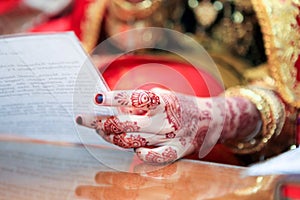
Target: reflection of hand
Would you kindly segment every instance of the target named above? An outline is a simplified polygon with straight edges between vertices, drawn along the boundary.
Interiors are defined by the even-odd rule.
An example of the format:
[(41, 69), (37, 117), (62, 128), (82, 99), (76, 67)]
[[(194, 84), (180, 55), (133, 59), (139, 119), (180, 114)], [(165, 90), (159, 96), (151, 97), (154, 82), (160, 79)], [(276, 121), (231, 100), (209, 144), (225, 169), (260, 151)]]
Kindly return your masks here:
[(121, 172), (98, 172), (95, 178), (96, 183), (100, 185), (96, 186), (89, 186), (91, 185), (80, 186), (76, 188), (76, 192), (77, 196), (86, 198), (91, 199), (110, 199), (108, 200), (117, 199), (154, 199), (160, 196), (162, 197), (157, 199), (164, 199), (170, 195), (170, 188), (171, 187), (167, 188), (163, 185), (165, 181), (160, 182), (167, 177), (171, 178), (173, 174), (175, 174), (177, 170), (177, 165), (173, 164), (155, 171), (148, 172), (142, 176), (142, 174)]
[(248, 190), (255, 187), (256, 191), (257, 192), (265, 181), (264, 178), (258, 183), (256, 177), (240, 178), (239, 173), (241, 169), (222, 167), (216, 165), (196, 163), (192, 162), (180, 161), (167, 166), (158, 170), (144, 173), (109, 172), (98, 172), (95, 178), (95, 180), (98, 185), (82, 185), (76, 188), (76, 195), (83, 198), (96, 200), (99, 199), (103, 200), (110, 199), (108, 200), (116, 199), (120, 200), (125, 199), (184, 199), (205, 199), (224, 196), (239, 191)]
[[(137, 155), (143, 160), (147, 162), (161, 163), (170, 162), (196, 151), (208, 144), (215, 144), (219, 138), (224, 125), (223, 121), (228, 114), (225, 111), (222, 98), (215, 98), (213, 103), (213, 98), (200, 98), (179, 94), (175, 94), (166, 90), (156, 89), (145, 91), (147, 90), (124, 91), (114, 91), (96, 96), (96, 102), (100, 105), (121, 107), (122, 111), (121, 114), (114, 116), (82, 116), (76, 119), (78, 123), (95, 129), (105, 140), (124, 148), (136, 148)], [(257, 115), (250, 116), (249, 112), (252, 111), (246, 102), (240, 99), (237, 104), (232, 98), (230, 114), (235, 115), (243, 114), (243, 120), (247, 118), (248, 122), (257, 120)], [(234, 127), (237, 131), (237, 125), (240, 121), (235, 118), (233, 122), (229, 120), (224, 121), (230, 125), (228, 133), (222, 131), (223, 138), (234, 136)], [(242, 106), (242, 113), (234, 108), (239, 108), (238, 105)], [(208, 139), (204, 143), (204, 139), (208, 132)], [(149, 146), (155, 146), (155, 148), (149, 148)], [(232, 135), (228, 136), (229, 131)], [(245, 128), (246, 126), (238, 128)], [(245, 125), (245, 123), (239, 123)]]

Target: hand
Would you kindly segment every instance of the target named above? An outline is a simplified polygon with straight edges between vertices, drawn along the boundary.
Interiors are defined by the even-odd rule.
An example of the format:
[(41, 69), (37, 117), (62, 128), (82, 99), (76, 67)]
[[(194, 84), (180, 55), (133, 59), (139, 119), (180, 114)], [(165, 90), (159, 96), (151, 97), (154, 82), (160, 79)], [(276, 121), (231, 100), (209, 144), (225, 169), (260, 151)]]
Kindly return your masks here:
[(198, 98), (181, 94), (176, 94), (166, 90), (157, 88), (150, 90), (136, 90), (114, 91), (96, 95), (96, 103), (103, 106), (119, 107), (121, 111), (117, 116), (79, 116), (76, 121), (82, 125), (92, 128), (107, 141), (124, 148), (134, 148), (140, 159), (146, 162), (157, 163), (162, 163), (171, 162), (183, 157), (204, 147), (204, 151), (210, 148), (216, 143), (220, 136), (224, 119), (224, 112), (222, 115), (222, 104), (213, 104), (213, 98)]

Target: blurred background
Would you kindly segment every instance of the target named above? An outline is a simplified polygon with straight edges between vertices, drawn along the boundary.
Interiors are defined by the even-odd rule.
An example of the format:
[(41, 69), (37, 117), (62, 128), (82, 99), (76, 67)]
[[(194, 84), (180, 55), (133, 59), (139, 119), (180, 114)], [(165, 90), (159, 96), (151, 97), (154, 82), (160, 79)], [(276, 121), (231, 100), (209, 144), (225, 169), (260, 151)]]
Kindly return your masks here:
[[(219, 67), (223, 77), (226, 87), (231, 86), (245, 81), (245, 70), (254, 66), (260, 66), (266, 62), (266, 58), (263, 40), (259, 24), (250, 1), (238, 0), (132, 0), (114, 0), (107, 3), (107, 11), (103, 13), (96, 12), (89, 17), (99, 18), (99, 14), (103, 15), (106, 19), (104, 23), (105, 29), (99, 36), (99, 42), (105, 38), (127, 28), (145, 26), (155, 26), (164, 27), (186, 33), (196, 38), (199, 42), (210, 54)], [(74, 30), (76, 33), (76, 25), (81, 19), (77, 16), (84, 15), (87, 9), (87, 0), (0, 0), (0, 35), (16, 33), (48, 31)], [(137, 13), (132, 9), (141, 9)], [(123, 26), (119, 30), (117, 26)], [(104, 6), (99, 3), (99, 7)], [(130, 4), (139, 6), (131, 6)]]

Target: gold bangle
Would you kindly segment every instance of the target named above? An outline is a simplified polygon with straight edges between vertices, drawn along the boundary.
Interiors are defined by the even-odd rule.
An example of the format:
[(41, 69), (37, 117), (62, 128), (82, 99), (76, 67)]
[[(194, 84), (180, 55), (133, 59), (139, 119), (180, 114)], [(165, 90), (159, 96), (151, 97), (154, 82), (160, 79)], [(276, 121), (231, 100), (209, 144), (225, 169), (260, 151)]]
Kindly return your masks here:
[(251, 86), (250, 88), (256, 92), (258, 94), (264, 97), (269, 104), (272, 114), (275, 126), (273, 132), (274, 132), (274, 136), (278, 136), (281, 132), (286, 118), (285, 106), (280, 99), (272, 90)]
[(242, 87), (239, 86), (230, 88), (225, 91), (225, 97), (241, 97), (249, 99), (253, 103), (254, 103), (257, 109), (260, 113), (261, 120), (262, 122), (262, 126), (259, 134), (245, 141), (228, 140), (224, 143), (235, 153), (242, 154), (248, 154), (258, 152), (262, 150), (270, 140), (273, 137), (275, 137), (280, 134), (281, 131), (284, 124), (284, 120), (286, 115), (284, 105), (279, 98), (275, 95), (273, 91), (254, 86)]

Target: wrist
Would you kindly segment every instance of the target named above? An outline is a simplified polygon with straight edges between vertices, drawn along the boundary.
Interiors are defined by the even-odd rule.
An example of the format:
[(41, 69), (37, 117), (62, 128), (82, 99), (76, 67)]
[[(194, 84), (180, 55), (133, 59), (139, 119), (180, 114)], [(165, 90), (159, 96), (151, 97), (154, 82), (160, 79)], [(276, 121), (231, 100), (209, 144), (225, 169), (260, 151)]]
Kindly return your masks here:
[(280, 98), (278, 98), (274, 92), (270, 90), (265, 89), (258, 87), (251, 86), (247, 87), (236, 87), (228, 89), (225, 93), (225, 97), (238, 97), (245, 98), (251, 101), (256, 108), (260, 115), (261, 122), (262, 124), (259, 133), (252, 138), (247, 138), (247, 140), (229, 140), (224, 143), (231, 148), (234, 153), (244, 154), (257, 152), (262, 150), (272, 138), (277, 137), (281, 131), (283, 127), (286, 116), (285, 107)]

